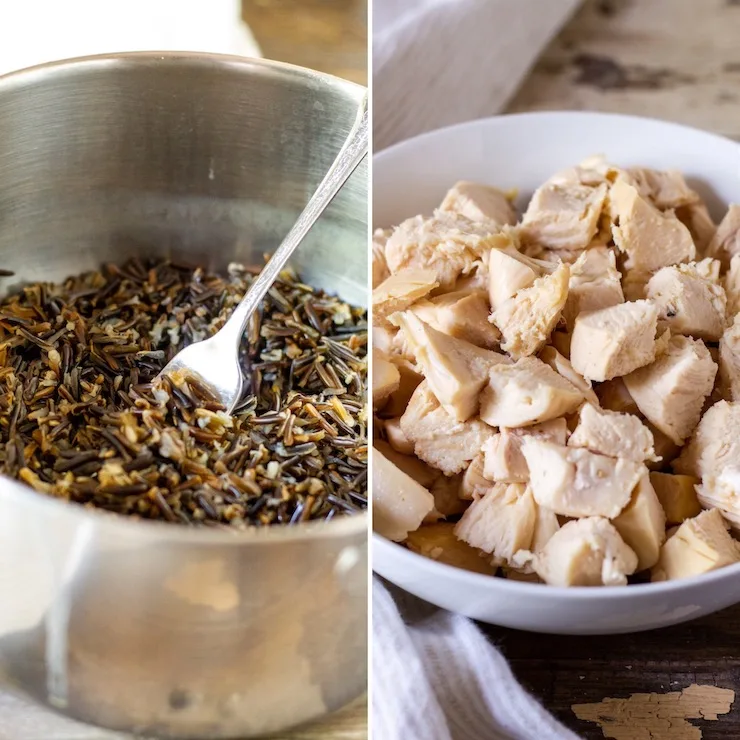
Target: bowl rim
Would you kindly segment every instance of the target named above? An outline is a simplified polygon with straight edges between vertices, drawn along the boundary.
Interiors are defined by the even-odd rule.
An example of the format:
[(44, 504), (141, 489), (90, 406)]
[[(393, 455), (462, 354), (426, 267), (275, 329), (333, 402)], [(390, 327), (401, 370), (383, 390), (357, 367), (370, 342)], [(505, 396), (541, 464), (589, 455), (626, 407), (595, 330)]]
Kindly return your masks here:
[[(681, 579), (634, 584), (627, 586), (603, 586), (597, 587), (577, 586), (567, 587), (511, 580), (466, 570), (440, 562), (414, 552), (374, 531), (372, 535), (371, 560), (375, 573), (375, 547), (381, 549), (388, 557), (398, 561), (401, 567), (406, 564), (424, 572), (425, 576), (435, 579), (452, 577), (459, 583), (476, 590), (494, 588), (502, 595), (535, 597), (548, 596), (578, 600), (641, 598), (651, 599), (658, 595), (666, 595), (696, 586), (709, 585), (729, 578), (740, 577), (740, 562), (705, 573)], [(634, 125), (645, 124), (655, 125), (674, 130), (679, 135), (699, 135), (718, 144), (730, 145), (740, 150), (740, 143), (722, 135), (683, 124), (652, 117), (597, 111), (559, 110), (544, 110), (518, 113), (509, 113), (470, 120), (435, 129), (396, 143), (373, 154), (373, 168), (412, 147), (449, 135), (462, 136), (471, 129), (502, 124), (510, 125), (539, 118), (544, 119), (580, 120), (628, 122)]]
[[(370, 516), (367, 510), (334, 518), (329, 521), (311, 521), (297, 525), (276, 525), (230, 532), (202, 527), (179, 526), (157, 520), (137, 519), (90, 508), (40, 493), (13, 478), (0, 473), (0, 501), (7, 500), (11, 506), (24, 507), (39, 512), (39, 521), (48, 516), (51, 520), (58, 515), (78, 519), (80, 524), (87, 523), (118, 531), (123, 535), (151, 535), (153, 539), (237, 547), (254, 543), (281, 543), (292, 541), (353, 538), (369, 531)], [(178, 51), (138, 51), (100, 54), (56, 60), (11, 71), (0, 76), (0, 100), (7, 91), (42, 82), (47, 76), (81, 68), (104, 71), (111, 66), (192, 63), (205, 67), (223, 65), (241, 70), (270, 70), (286, 77), (300, 80), (309, 85), (321, 85), (338, 91), (359, 102), (367, 89), (361, 85), (326, 73), (299, 66), (265, 59), (218, 53)]]

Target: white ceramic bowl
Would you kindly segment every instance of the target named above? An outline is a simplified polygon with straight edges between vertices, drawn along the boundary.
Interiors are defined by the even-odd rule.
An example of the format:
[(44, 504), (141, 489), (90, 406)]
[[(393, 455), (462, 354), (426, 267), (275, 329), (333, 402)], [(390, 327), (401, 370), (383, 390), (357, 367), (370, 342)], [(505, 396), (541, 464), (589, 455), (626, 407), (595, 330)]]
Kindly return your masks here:
[[(706, 199), (715, 219), (721, 218), (726, 203), (740, 202), (740, 146), (730, 140), (678, 125), (649, 119), (597, 113), (557, 112), (506, 116), (476, 121), (432, 132), (380, 152), (373, 161), (373, 226), (388, 227), (418, 213), (430, 213), (454, 182), (463, 179), (520, 190), (523, 205), (536, 187), (552, 174), (597, 153), (621, 166), (637, 165), (682, 171), (692, 184)], [(482, 621), (525, 630), (563, 634), (604, 634), (645, 630), (674, 624), (708, 614), (740, 601), (740, 564), (690, 579), (625, 587), (563, 588), (505, 580), (456, 569), (415, 554), (375, 534), (373, 542), (373, 568), (379, 575), (431, 603)]]

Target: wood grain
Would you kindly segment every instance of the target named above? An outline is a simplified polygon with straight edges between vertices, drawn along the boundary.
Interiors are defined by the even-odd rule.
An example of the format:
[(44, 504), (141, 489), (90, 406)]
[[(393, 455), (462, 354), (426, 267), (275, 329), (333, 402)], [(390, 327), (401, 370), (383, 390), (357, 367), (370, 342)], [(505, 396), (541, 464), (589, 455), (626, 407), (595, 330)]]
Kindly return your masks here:
[[(627, 698), (636, 693), (664, 693), (680, 691), (696, 683), (732, 690), (740, 697), (740, 605), (705, 618), (665, 629), (633, 634), (591, 637), (539, 635), (485, 625), (479, 625), (507, 657), (517, 678), (551, 711), (564, 723), (586, 740), (595, 740), (605, 737), (598, 725), (577, 719), (572, 705), (596, 703), (608, 698)], [(712, 720), (690, 720), (702, 730), (704, 740), (737, 740), (740, 736), (740, 702), (735, 702), (730, 712)], [(655, 735), (649, 740), (672, 740), (672, 736)], [(636, 724), (634, 739), (641, 738)]]
[(271, 740), (368, 740), (368, 713), (367, 696), (363, 696), (348, 706), (320, 721), (291, 732), (271, 736)]
[(589, 0), (547, 50), (508, 108), (512, 111), (575, 109), (618, 112), (669, 119), (740, 139), (740, 47), (737, 42), (740, 25), (740, 2), (733, 0)]
[(330, 73), (361, 84), (367, 85), (368, 35), (368, 0), (242, 0), (242, 16), (249, 26), (267, 58), (283, 61)]

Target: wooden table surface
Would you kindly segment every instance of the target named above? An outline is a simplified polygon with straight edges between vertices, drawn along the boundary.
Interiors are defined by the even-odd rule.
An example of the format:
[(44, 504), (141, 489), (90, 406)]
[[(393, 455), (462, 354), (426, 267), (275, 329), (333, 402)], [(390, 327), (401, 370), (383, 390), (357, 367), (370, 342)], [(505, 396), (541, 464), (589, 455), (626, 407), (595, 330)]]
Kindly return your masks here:
[[(601, 637), (557, 637), (525, 633), (483, 625), (484, 632), (503, 650), (518, 677), (558, 718), (586, 740), (615, 736), (621, 740), (740, 740), (740, 606), (687, 624), (646, 633)], [(509, 107), (511, 111), (578, 109), (626, 113), (673, 120), (740, 139), (740, 0), (589, 0), (551, 45)], [(732, 690), (739, 695), (731, 710), (710, 720), (662, 721), (657, 716), (667, 693), (680, 691), (694, 684)], [(649, 700), (637, 696), (624, 721), (606, 734), (602, 728), (610, 723), (578, 720), (572, 706), (599, 703), (608, 698), (626, 699), (635, 693), (657, 694)], [(613, 707), (603, 706), (591, 711), (592, 716), (614, 717)], [(708, 705), (713, 695), (704, 693)]]

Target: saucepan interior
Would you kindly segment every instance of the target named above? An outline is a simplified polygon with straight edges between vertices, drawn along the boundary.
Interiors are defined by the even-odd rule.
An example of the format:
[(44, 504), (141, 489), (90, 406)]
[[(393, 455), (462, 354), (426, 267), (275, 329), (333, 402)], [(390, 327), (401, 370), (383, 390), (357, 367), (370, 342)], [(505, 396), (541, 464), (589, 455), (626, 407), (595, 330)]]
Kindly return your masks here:
[[(234, 737), (272, 732), (338, 708), (363, 690), (366, 672), (366, 610), (367, 516), (234, 536), (106, 516), (44, 498), (16, 482), (0, 476), (0, 687), (14, 688), (66, 714), (107, 727), (177, 737)], [(257, 265), (280, 242), (336, 155), (355, 118), (362, 88), (318, 73), (274, 63), (210, 55), (147, 53), (81, 59), (37, 68), (0, 78), (0, 266), (16, 274), (3, 280), (2, 294), (30, 281), (53, 280), (135, 256), (162, 256), (222, 271), (231, 261)], [(363, 163), (292, 260), (304, 281), (363, 306), (367, 301), (367, 168)]]

